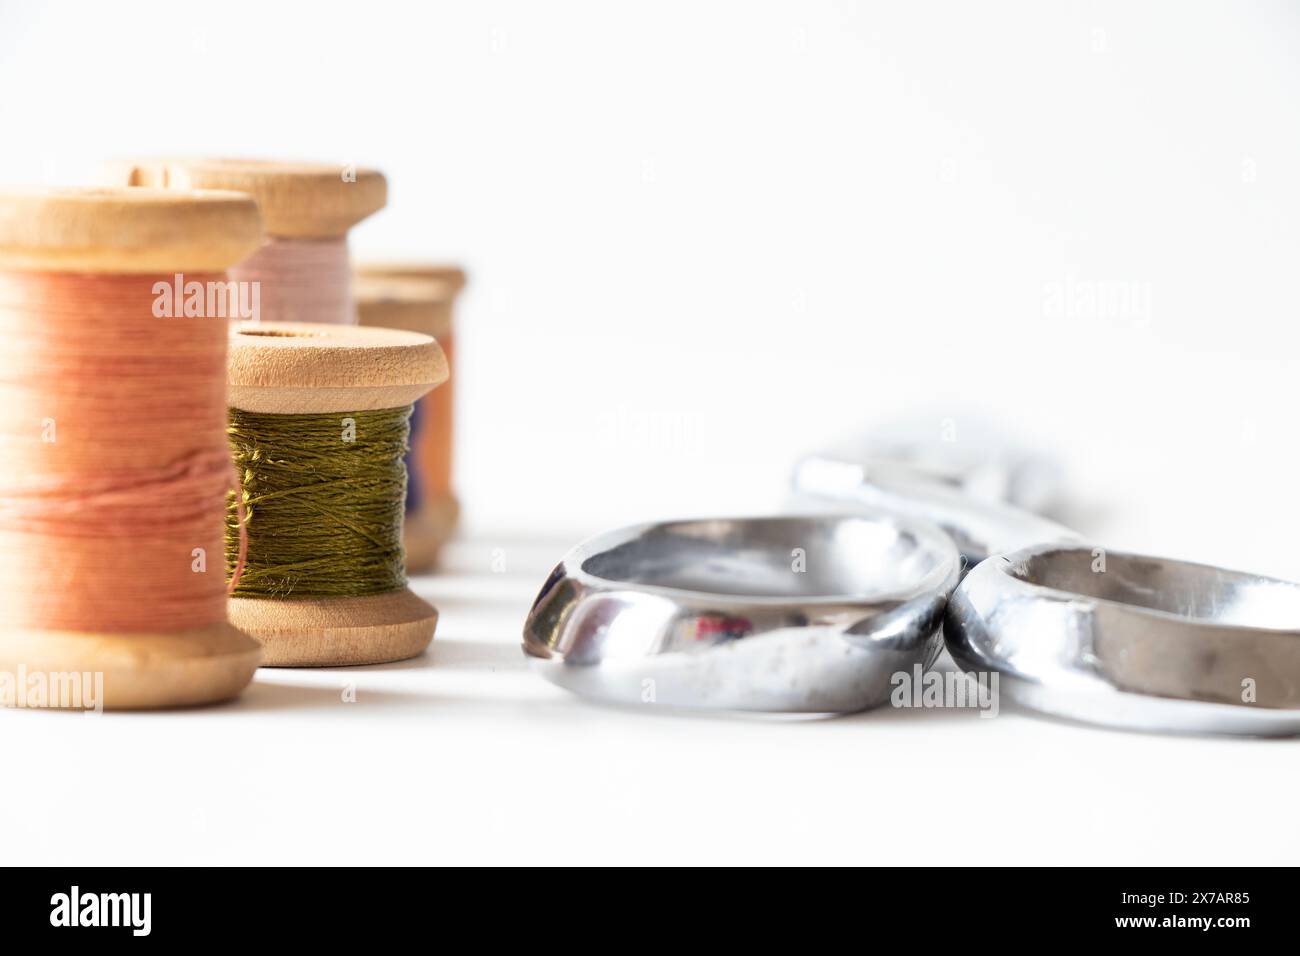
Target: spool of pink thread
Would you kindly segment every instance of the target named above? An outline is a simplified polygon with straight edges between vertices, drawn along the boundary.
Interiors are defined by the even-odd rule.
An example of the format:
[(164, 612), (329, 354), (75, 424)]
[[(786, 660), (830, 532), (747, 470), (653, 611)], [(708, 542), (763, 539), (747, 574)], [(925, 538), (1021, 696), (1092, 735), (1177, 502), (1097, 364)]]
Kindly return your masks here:
[(291, 321), (357, 325), (357, 309), (352, 295), (347, 237), (348, 230), (386, 204), (387, 184), (381, 172), (347, 165), (205, 158), (128, 160), (107, 164), (104, 178), (114, 184), (170, 188), (231, 190), (251, 195), (259, 204), (265, 225), (266, 241), (256, 252), (230, 269), (230, 276), (257, 291), (256, 302), (247, 303), (254, 313), (234, 316), (242, 320)]

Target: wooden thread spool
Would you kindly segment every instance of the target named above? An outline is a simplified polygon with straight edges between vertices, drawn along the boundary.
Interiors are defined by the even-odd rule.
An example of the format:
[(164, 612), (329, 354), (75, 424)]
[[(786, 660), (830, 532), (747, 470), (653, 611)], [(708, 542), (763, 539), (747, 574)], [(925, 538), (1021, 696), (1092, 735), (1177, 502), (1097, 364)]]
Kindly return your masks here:
[[(247, 412), (274, 415), (339, 415), (341, 420), (350, 413), (407, 407), (447, 379), (447, 364), (439, 345), (430, 337), (409, 331), (302, 323), (261, 323), (232, 327), (228, 382), (230, 406)], [(432, 640), (438, 616), (436, 609), (403, 586), (395, 591), (351, 597), (232, 597), (229, 606), (230, 620), (263, 643), (265, 666), (328, 666), (373, 664), (410, 658), (424, 651)]]
[(448, 382), (416, 404), (410, 461), (412, 479), (405, 530), (406, 564), (409, 573), (421, 573), (435, 568), (442, 545), (453, 534), (459, 519), (459, 504), (452, 488), (454, 433), (455, 340), (453, 322), (455, 301), (467, 282), (466, 273), (458, 267), (407, 263), (367, 263), (356, 268), (354, 286), (361, 325), (403, 329), (433, 336), (443, 348), (451, 374)]
[(356, 306), (351, 291), (346, 239), (347, 230), (386, 205), (387, 182), (379, 171), (328, 164), (201, 158), (120, 161), (105, 166), (105, 177), (111, 182), (128, 185), (232, 190), (253, 196), (261, 209), (268, 242), (252, 256), (231, 268), (232, 279), (260, 283), (260, 318), (267, 321), (298, 321), (357, 324)]
[[(122, 189), (40, 190), (0, 193), (0, 270), (4, 291), (0, 309), (7, 345), (23, 366), (0, 378), (0, 401), (5, 402), (4, 455), (12, 470), (0, 495), (0, 571), (9, 590), (0, 638), (0, 671), (71, 675), (102, 674), (102, 706), (114, 710), (206, 704), (234, 696), (250, 682), (261, 654), (256, 642), (226, 622), (221, 550), (224, 489), (235, 483), (223, 442), (222, 366), (227, 322), (181, 314), (158, 319), (150, 293), (155, 279), (170, 285), (176, 273), (222, 278), (222, 272), (257, 248), (262, 236), (258, 211), (252, 199), (231, 193)], [(144, 364), (173, 366), (176, 397), (152, 391), (159, 380)], [(185, 362), (209, 371), (210, 381), (185, 381)], [(52, 440), (40, 436), (42, 414), (57, 430)]]

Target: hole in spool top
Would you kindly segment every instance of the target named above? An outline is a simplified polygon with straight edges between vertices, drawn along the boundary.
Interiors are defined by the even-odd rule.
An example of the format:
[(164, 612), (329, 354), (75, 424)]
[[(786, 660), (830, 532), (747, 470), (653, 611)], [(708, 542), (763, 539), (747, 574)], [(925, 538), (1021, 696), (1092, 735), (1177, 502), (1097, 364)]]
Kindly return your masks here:
[(286, 337), (316, 337), (317, 333), (297, 332), (290, 331), (270, 330), (240, 329), (237, 334), (243, 336)]

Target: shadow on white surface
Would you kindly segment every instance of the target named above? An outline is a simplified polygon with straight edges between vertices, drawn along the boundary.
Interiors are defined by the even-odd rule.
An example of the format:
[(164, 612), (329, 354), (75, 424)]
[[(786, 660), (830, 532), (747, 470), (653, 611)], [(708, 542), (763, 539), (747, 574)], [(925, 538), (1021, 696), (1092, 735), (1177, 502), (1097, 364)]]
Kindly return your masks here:
[(425, 665), (447, 670), (497, 671), (502, 670), (522, 671), (526, 669), (526, 661), (518, 644), (495, 643), (449, 639), (436, 640), (429, 653), (425, 655)]
[(240, 698), (226, 705), (230, 710), (263, 713), (279, 711), (331, 711), (351, 715), (358, 708), (366, 710), (428, 709), (445, 703), (438, 695), (415, 691), (368, 688), (356, 689), (354, 702), (345, 701), (341, 687), (277, 681), (263, 677), (262, 671)]

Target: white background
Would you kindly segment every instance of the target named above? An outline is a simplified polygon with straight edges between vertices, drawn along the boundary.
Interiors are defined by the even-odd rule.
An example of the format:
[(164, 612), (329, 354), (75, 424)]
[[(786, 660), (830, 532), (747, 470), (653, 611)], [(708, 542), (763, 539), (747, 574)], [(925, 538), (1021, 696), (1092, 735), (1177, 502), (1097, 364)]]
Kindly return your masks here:
[[(0, 713), (10, 767), (0, 806), (22, 829), (7, 836), (7, 859), (52, 862), (424, 860), (1294, 862), (1300, 767), (1292, 744), (1141, 737), (1016, 716), (885, 713), (817, 723), (639, 714), (582, 705), (521, 670), (517, 630), (532, 591), (568, 543), (609, 525), (664, 515), (744, 512), (778, 501), (794, 455), (846, 432), (906, 415), (930, 423), (987, 421), (1063, 460), (1075, 525), (1108, 544), (1299, 578), (1296, 407), (1300, 241), (1300, 7), (1280, 3), (371, 3), (3, 3), (0, 11), (0, 181), (77, 183), (105, 157), (204, 152), (375, 164), (390, 176), (390, 207), (354, 231), (356, 253), (456, 259), (472, 271), (460, 316), (458, 471), (469, 535), (452, 576), (416, 583), (444, 609), (437, 651), (414, 664), (354, 672), (265, 672), (239, 705), (194, 713), (87, 718)], [(1088, 299), (1100, 289), (1130, 295), (1131, 308), (1108, 311)], [(492, 549), (505, 548), (507, 574), (490, 573)], [(360, 687), (356, 705), (338, 702), (347, 681)]]

